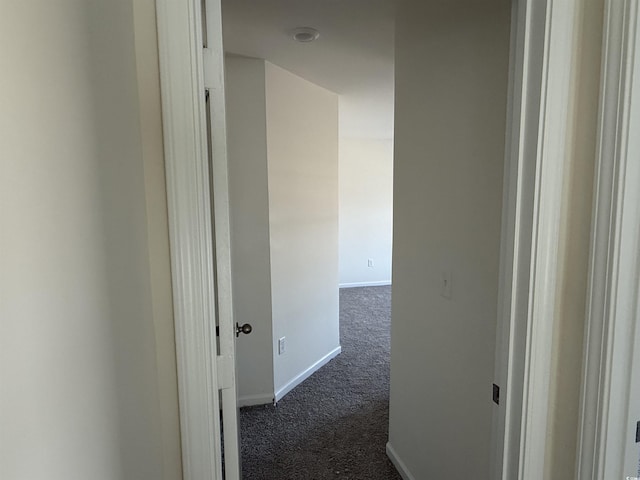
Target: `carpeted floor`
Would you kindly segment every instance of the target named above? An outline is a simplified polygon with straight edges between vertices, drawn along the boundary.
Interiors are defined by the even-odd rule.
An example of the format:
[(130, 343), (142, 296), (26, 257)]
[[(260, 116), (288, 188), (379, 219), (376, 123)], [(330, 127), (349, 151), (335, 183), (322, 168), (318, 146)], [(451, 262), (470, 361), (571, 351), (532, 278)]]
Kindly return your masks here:
[(306, 480), (339, 479), (394, 480), (401, 478), (385, 454), (388, 432), (389, 363), (391, 287), (344, 288), (340, 292), (340, 325), (342, 353), (292, 391), (276, 405), (241, 408), (242, 464), (244, 480)]

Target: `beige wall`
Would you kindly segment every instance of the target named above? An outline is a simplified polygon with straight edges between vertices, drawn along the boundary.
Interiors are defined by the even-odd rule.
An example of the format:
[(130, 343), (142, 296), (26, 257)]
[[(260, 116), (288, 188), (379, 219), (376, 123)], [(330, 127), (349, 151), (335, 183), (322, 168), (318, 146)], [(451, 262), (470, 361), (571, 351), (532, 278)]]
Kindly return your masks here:
[(177, 383), (175, 339), (172, 296), (164, 157), (163, 144), (157, 33), (155, 0), (133, 0), (134, 28), (140, 121), (147, 221), (152, 309), (155, 333), (158, 380), (158, 390), (160, 401), (164, 479), (182, 479), (181, 451)]
[[(226, 56), (229, 165), (234, 295), (234, 308), (238, 321), (253, 323), (254, 329), (251, 335), (241, 337), (237, 343), (239, 399), (241, 405), (269, 403), (299, 383), (308, 369), (339, 347), (338, 314), (338, 100), (336, 95), (261, 59)], [(278, 339), (286, 336), (286, 352), (279, 355)]]
[[(159, 296), (168, 293), (166, 242), (155, 234), (166, 235), (162, 202), (164, 186), (158, 171), (161, 160), (159, 147), (157, 83), (151, 87), (152, 97), (140, 96), (138, 80), (157, 79), (157, 65), (136, 63), (136, 53), (154, 55), (155, 35), (151, 26), (143, 34), (147, 41), (134, 37), (134, 9), (131, 1), (97, 2), (62, 0), (58, 2), (14, 2), (0, 17), (1, 108), (0, 119), (0, 224), (0, 320), (0, 477), (10, 479), (141, 479), (180, 478), (177, 447), (176, 400), (170, 304)], [(149, 15), (149, 4), (135, 7)]]
[[(393, 178), (393, 139), (341, 137), (339, 141), (339, 228), (340, 286), (356, 286), (363, 283), (385, 283), (391, 280)], [(368, 267), (368, 259), (373, 259), (373, 267)]]
[(280, 356), (274, 351), (274, 368), (276, 393), (303, 371), (339, 346), (338, 299), (338, 99), (336, 95), (272, 64), (266, 63), (266, 99), (271, 259), (271, 270), (274, 348), (282, 335), (287, 337), (287, 352)]
[[(603, 11), (603, 0), (591, 0), (580, 4), (577, 25), (577, 46), (572, 73), (575, 86), (570, 102), (573, 114), (570, 132), (571, 149), (566, 168), (565, 190), (562, 208), (562, 242), (558, 261), (559, 301), (555, 322), (548, 436), (545, 470), (545, 479), (574, 478), (575, 469), (583, 353), (584, 325), (592, 211), (593, 182), (600, 75)], [(455, 378), (455, 382), (468, 389), (470, 383), (463, 372), (453, 373), (457, 360), (432, 349), (431, 336), (438, 336), (444, 344), (456, 345), (455, 356), (472, 348), (476, 348), (475, 358), (479, 359), (477, 348), (457, 339), (442, 340), (441, 335), (453, 332), (453, 326), (436, 325), (438, 317), (446, 317), (447, 311), (438, 309), (435, 316), (433, 306), (426, 296), (422, 313), (416, 308), (410, 312), (425, 323), (432, 330), (426, 331), (421, 341), (424, 352), (419, 356), (402, 333), (407, 324), (420, 331), (421, 325), (405, 318), (408, 298), (399, 279), (408, 277), (407, 266), (397, 266), (404, 248), (401, 239), (407, 234), (420, 238), (421, 230), (417, 222), (402, 224), (402, 220), (396, 221), (394, 280), (394, 339), (392, 357), (391, 443), (416, 477), (432, 475), (436, 477), (463, 475), (464, 471), (457, 472), (454, 459), (445, 455), (426, 455), (429, 465), (421, 464), (412, 445), (421, 445), (422, 452), (430, 452), (434, 448), (428, 443), (436, 431), (443, 444), (449, 442), (447, 451), (480, 451), (461, 444), (465, 436), (454, 433), (465, 428), (452, 417), (454, 410), (442, 396), (455, 389), (446, 384), (447, 378)], [(424, 422), (424, 431), (411, 430), (408, 419), (404, 425), (396, 421), (405, 417), (410, 394), (397, 393), (408, 381), (399, 370), (404, 369), (409, 361), (422, 364), (446, 365), (435, 382), (429, 366), (421, 377), (428, 377), (433, 388), (409, 386), (416, 401), (420, 398), (426, 402), (422, 407), (444, 416), (447, 422)], [(427, 167), (416, 161), (410, 165), (405, 165), (408, 140), (403, 139), (403, 130), (407, 128), (404, 98), (415, 98), (416, 90), (401, 86), (404, 64), (400, 51), (397, 59), (398, 71), (397, 88), (406, 92), (406, 96), (399, 92), (396, 116), (396, 190), (409, 188), (402, 172), (427, 172)], [(462, 58), (451, 53), (451, 38), (444, 35), (438, 40), (426, 38), (433, 45), (437, 45), (452, 58)], [(442, 231), (443, 218), (427, 209), (423, 216), (433, 230)], [(396, 197), (396, 216), (400, 214), (399, 202), (406, 196), (404, 208), (411, 202), (420, 205), (415, 192), (407, 193), (397, 192)], [(430, 103), (426, 111), (446, 115), (461, 111), (451, 108), (441, 109), (444, 102)], [(489, 438), (479, 423), (475, 423), (475, 432), (467, 438), (475, 438), (478, 443)], [(426, 197), (444, 192), (422, 177)], [(442, 143), (429, 138), (422, 151), (425, 158)], [(413, 79), (423, 79), (422, 88), (433, 90), (434, 86), (414, 66)], [(476, 401), (468, 399), (472, 391), (460, 392), (470, 409), (486, 398), (486, 393)], [(486, 378), (478, 361), (467, 371)], [(416, 253), (414, 261), (423, 269), (431, 265)], [(441, 19), (441, 31), (448, 27), (449, 35), (456, 35), (457, 30)], [(398, 44), (411, 35), (399, 27)], [(496, 19), (478, 15), (477, 19), (489, 26)], [(473, 343), (493, 347), (486, 338), (481, 341), (477, 335)], [(464, 115), (466, 121), (454, 131), (461, 132), (471, 117)], [(459, 287), (454, 269), (454, 299)], [(448, 170), (441, 167), (437, 172), (443, 180)], [(481, 248), (487, 242), (477, 242), (476, 252), (485, 252)], [(440, 252), (445, 263), (449, 254), (443, 247)], [(482, 87), (482, 78), (475, 77), (474, 85)], [(427, 238), (420, 243), (424, 249), (431, 245)], [(411, 277), (413, 283), (418, 283), (419, 276), (415, 272)], [(433, 2), (432, 7), (441, 14), (444, 10)], [(426, 382), (418, 376), (412, 381), (421, 384)], [(488, 95), (491, 90), (485, 85), (482, 95)], [(456, 15), (456, 21), (465, 22), (463, 15)], [(465, 457), (464, 469), (469, 468), (469, 458)], [(452, 82), (450, 88), (459, 88), (461, 84)], [(428, 63), (434, 57), (422, 54)], [(401, 11), (409, 12), (406, 1)], [(447, 135), (443, 141), (455, 142)], [(419, 142), (414, 140), (411, 153)], [(420, 10), (412, 9), (415, 18)], [(448, 91), (440, 86), (441, 95)], [(434, 125), (427, 120), (422, 125)], [(414, 56), (417, 46), (410, 50)], [(421, 412), (420, 417), (430, 417)], [(441, 120), (436, 129), (444, 124)], [(473, 136), (463, 135), (468, 140)], [(480, 418), (478, 411), (473, 416)]]
[(559, 285), (557, 319), (555, 324), (552, 367), (554, 372), (550, 390), (549, 431), (546, 454), (545, 479), (575, 478), (579, 407), (582, 375), (583, 348), (592, 209), (595, 154), (596, 149), (598, 104), (599, 93), (603, 15), (603, 0), (588, 0), (580, 4), (580, 15), (576, 18), (577, 32), (577, 46), (573, 76), (573, 96), (571, 100), (573, 113), (571, 149), (567, 165), (562, 215), (561, 246), (558, 265)]
[[(389, 443), (414, 478), (489, 478), (492, 415), (491, 390), (494, 369), (500, 230), (509, 47), (510, 4), (508, 0), (446, 2), (438, 1), (400, 0), (396, 26), (396, 94), (394, 176), (394, 230), (390, 420)], [(440, 295), (442, 271), (452, 272), (452, 299)]]
[(232, 254), (234, 315), (239, 323), (250, 323), (253, 327), (252, 334), (241, 337), (236, 343), (238, 392), (240, 405), (267, 403), (273, 400), (275, 394), (274, 385), (270, 259), (266, 116), (265, 61), (260, 59), (228, 56), (226, 60), (226, 91), (230, 210)]

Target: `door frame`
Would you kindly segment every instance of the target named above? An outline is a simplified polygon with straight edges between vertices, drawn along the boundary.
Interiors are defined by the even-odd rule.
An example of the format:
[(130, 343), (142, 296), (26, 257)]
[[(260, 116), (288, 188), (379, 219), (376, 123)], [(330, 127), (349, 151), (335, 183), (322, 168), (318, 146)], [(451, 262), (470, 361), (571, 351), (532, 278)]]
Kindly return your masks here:
[(560, 241), (561, 206), (563, 198), (565, 161), (569, 152), (569, 106), (578, 2), (574, 0), (513, 0), (512, 17), (503, 198), (495, 372), (495, 384), (500, 387), (500, 405), (494, 405), (492, 440), (491, 478), (502, 480), (544, 478), (550, 382), (552, 369), (553, 338), (556, 303), (557, 260)]
[[(637, 139), (632, 154), (631, 101), (640, 102), (638, 79), (634, 70), (640, 66), (637, 61), (640, 51), (640, 12), (637, 0), (606, 0), (603, 39), (603, 51), (593, 214), (587, 311), (584, 351), (583, 376), (577, 458), (577, 479), (582, 480), (603, 480), (617, 478), (637, 478), (640, 451), (635, 440), (637, 416), (629, 418), (633, 411), (631, 396), (639, 393), (631, 390), (639, 371), (637, 351), (640, 346), (640, 306), (638, 295), (640, 283), (640, 158)], [(629, 471), (629, 456), (634, 450), (633, 471)], [(639, 114), (635, 114), (634, 120), (637, 129)], [(635, 103), (636, 111), (640, 110), (640, 103)]]
[[(559, 206), (562, 196), (564, 161), (566, 157), (569, 89), (573, 63), (575, 14), (578, 0), (513, 0), (510, 72), (505, 165), (496, 359), (496, 383), (503, 388), (502, 403), (494, 411), (492, 478), (543, 478), (554, 311), (556, 298), (555, 269), (560, 230)], [(202, 0), (156, 0), (157, 10), (163, 120), (172, 270), (184, 480), (223, 479), (220, 439), (220, 388), (233, 365), (233, 321), (228, 263), (228, 205), (225, 150), (214, 147), (214, 169), (222, 174), (211, 176), (221, 190), (215, 193), (215, 226), (218, 257), (223, 256), (223, 272), (214, 268), (212, 213), (204, 99), (205, 80), (201, 12)], [(221, 30), (219, 24), (214, 41), (217, 48), (213, 74), (219, 87), (209, 92), (217, 96), (219, 109), (224, 106)], [(218, 356), (215, 334), (216, 318), (220, 326), (226, 351)], [(208, 8), (215, 10), (215, 22), (219, 21), (220, 0), (207, 0)], [(220, 280), (226, 282), (222, 293), (218, 286), (217, 310), (215, 289)], [(238, 472), (227, 472), (227, 478), (237, 478)]]
[[(230, 240), (226, 153), (226, 133), (224, 127), (224, 82), (220, 0), (156, 0), (167, 197), (175, 331), (183, 474), (185, 480), (219, 479), (240, 480), (240, 469), (235, 382), (235, 328), (233, 319), (230, 262)], [(224, 423), (225, 466), (223, 466), (221, 431)], [(211, 156), (208, 151), (209, 134), (213, 135)], [(209, 112), (206, 107), (205, 88), (209, 93)], [(210, 15), (202, 15), (205, 2)], [(205, 53), (205, 40), (212, 45)], [(206, 40), (203, 32), (213, 32)]]

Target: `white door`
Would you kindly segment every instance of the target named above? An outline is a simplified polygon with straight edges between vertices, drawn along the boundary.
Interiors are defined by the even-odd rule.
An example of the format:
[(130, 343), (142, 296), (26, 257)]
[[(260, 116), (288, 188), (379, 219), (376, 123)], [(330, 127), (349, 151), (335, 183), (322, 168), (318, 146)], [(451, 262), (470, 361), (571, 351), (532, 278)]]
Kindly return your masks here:
[(242, 332), (234, 321), (232, 301), (231, 252), (230, 233), (225, 96), (224, 85), (224, 57), (220, 0), (204, 0), (203, 5), (204, 83), (206, 88), (208, 148), (211, 204), (214, 251), (216, 306), (219, 331), (218, 371), (220, 380), (222, 420), (222, 428), (224, 440), (223, 472), (225, 480), (241, 480), (240, 467), (238, 413), (236, 379), (235, 341)]
[(170, 232), (179, 398), (184, 480), (237, 480), (241, 479), (235, 372), (235, 325), (232, 308), (224, 87), (223, 55), (220, 0), (157, 0), (158, 31), (169, 221)]

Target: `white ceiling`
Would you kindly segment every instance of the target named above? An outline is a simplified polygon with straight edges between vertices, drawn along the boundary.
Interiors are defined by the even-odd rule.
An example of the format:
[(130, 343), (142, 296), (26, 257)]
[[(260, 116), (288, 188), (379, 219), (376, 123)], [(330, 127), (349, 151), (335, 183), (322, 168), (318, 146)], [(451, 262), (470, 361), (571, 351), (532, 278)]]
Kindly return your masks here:
[[(340, 95), (340, 135), (352, 137), (391, 138), (393, 133), (393, 74), (394, 0), (223, 0), (223, 27), (225, 50), (230, 53), (265, 59), (308, 80)], [(298, 43), (291, 38), (290, 33), (295, 27), (315, 27), (320, 33), (319, 39), (311, 43)]]

